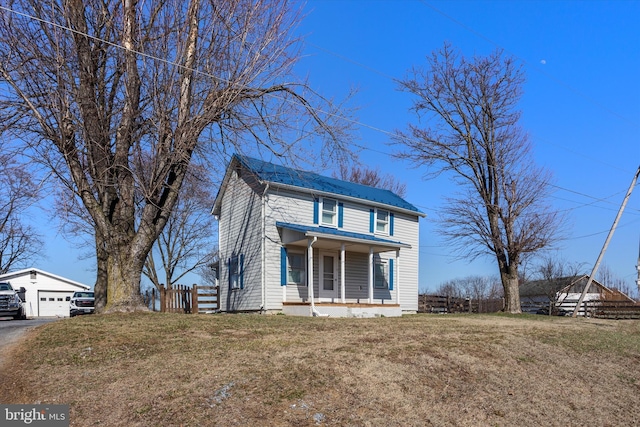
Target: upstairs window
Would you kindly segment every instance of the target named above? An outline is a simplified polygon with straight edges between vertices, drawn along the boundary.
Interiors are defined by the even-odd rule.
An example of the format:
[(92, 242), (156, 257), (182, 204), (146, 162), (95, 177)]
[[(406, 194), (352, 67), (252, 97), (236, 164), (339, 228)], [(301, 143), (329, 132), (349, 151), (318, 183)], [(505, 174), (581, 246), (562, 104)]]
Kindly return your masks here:
[(337, 201), (333, 199), (321, 198), (321, 221), (322, 225), (326, 225), (337, 226)]
[(387, 210), (377, 209), (370, 208), (370, 212), (369, 233), (383, 234), (393, 236), (394, 234), (394, 213)]
[(389, 212), (385, 210), (378, 209), (376, 213), (376, 227), (375, 229), (376, 233), (389, 234)]

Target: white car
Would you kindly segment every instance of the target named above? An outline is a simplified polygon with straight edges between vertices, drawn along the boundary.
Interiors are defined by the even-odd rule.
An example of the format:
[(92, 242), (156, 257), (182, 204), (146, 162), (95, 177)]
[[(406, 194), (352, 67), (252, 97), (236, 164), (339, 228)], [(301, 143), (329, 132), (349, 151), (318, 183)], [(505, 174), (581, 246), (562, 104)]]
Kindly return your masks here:
[(88, 291), (76, 291), (73, 295), (70, 301), (70, 317), (73, 317), (77, 315), (88, 314), (92, 314), (94, 310), (95, 299), (94, 292)]
[(0, 317), (12, 317), (17, 320), (22, 320), (26, 319), (26, 313), (23, 301), (25, 292), (25, 288), (21, 287), (18, 291), (14, 290), (10, 283), (4, 282), (0, 282)]

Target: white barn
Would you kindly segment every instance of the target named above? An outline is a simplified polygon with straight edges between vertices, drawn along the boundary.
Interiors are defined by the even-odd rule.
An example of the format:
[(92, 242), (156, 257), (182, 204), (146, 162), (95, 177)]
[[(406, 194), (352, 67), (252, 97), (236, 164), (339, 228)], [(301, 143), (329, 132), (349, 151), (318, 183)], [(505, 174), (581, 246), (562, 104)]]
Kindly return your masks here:
[(90, 289), (90, 286), (75, 281), (35, 268), (26, 269), (0, 275), (0, 282), (9, 282), (15, 290), (23, 286), (26, 290), (25, 298), (26, 300), (26, 313), (28, 317), (69, 317), (69, 300), (75, 291), (84, 291)]

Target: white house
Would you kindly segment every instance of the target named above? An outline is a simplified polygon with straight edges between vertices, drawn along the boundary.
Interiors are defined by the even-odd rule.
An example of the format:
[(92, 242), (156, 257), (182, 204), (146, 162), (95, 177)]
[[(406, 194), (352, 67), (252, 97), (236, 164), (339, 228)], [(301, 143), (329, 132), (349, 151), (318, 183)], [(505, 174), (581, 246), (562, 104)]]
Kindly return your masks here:
[(0, 275), (0, 282), (9, 282), (14, 289), (25, 288), (26, 312), (28, 317), (69, 317), (69, 300), (75, 291), (82, 291), (90, 289), (90, 286), (47, 272), (35, 268), (31, 268)]
[(390, 191), (344, 181), (251, 158), (235, 155), (230, 162), (212, 211), (219, 221), (220, 281), (219, 301), (221, 311), (231, 312), (238, 311), (282, 312), (286, 314), (370, 317), (375, 316), (398, 316), (404, 313), (416, 313), (418, 305), (419, 218), (426, 216), (414, 206)]

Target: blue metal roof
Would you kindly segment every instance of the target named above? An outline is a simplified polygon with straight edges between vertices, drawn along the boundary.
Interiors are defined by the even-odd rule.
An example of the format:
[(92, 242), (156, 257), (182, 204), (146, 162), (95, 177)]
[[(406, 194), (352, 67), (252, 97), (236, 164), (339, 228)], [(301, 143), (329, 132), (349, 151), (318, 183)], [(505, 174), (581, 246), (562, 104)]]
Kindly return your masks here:
[(259, 180), (266, 182), (298, 187), (309, 190), (357, 198), (403, 209), (423, 215), (420, 210), (391, 191), (345, 181), (311, 172), (294, 169), (250, 157), (236, 155), (233, 156), (246, 168), (256, 175)]
[(411, 247), (409, 245), (396, 241), (380, 238), (370, 234), (357, 233), (345, 231), (331, 227), (317, 226), (311, 226), (281, 222), (277, 221), (276, 224), (277, 227), (285, 228), (306, 234), (327, 236), (339, 239), (344, 238), (364, 241), (387, 246), (400, 247)]

